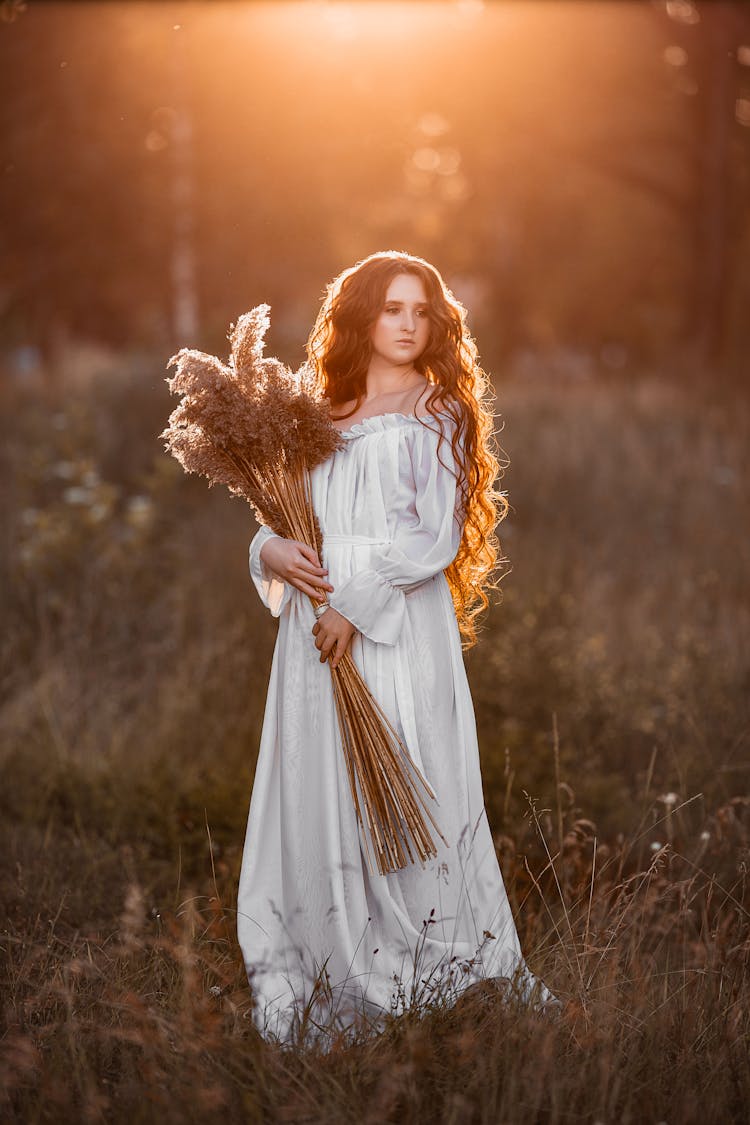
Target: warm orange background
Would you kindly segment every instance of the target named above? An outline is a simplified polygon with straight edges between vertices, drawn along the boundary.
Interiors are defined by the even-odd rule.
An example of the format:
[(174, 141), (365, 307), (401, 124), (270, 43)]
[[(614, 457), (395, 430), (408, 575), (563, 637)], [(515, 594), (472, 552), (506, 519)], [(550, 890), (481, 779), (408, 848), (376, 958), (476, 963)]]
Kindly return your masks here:
[(0, 309), (0, 345), (38, 346), (56, 363), (66, 340), (86, 338), (117, 346), (220, 345), (230, 319), (261, 300), (274, 306), (272, 345), (298, 359), (325, 281), (375, 248), (403, 248), (432, 259), (470, 308), (484, 357), (498, 374), (516, 362), (618, 371), (652, 361), (671, 365), (706, 361), (736, 373), (749, 347), (750, 13), (745, 5), (551, 0), (311, 3), (31, 3), (1, 28), (0, 51), (4, 154), (0, 201), (9, 220)]

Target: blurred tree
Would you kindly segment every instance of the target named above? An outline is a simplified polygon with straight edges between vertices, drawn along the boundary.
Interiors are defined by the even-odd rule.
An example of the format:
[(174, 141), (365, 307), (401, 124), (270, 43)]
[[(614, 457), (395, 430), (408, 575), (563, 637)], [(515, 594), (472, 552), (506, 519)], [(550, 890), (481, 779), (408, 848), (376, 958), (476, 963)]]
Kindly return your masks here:
[(737, 191), (738, 181), (747, 185), (747, 175), (739, 179), (733, 168), (740, 156), (740, 144), (743, 140), (745, 161), (750, 147), (747, 130), (736, 121), (735, 110), (742, 88), (742, 69), (738, 61), (738, 49), (745, 37), (750, 41), (750, 7), (722, 0), (693, 4), (667, 5), (668, 14), (683, 22), (688, 32), (692, 29), (690, 56), (695, 85), (692, 144), (693, 181), (690, 212), (694, 245), (692, 284), (685, 312), (685, 335), (703, 359), (714, 360), (719, 358), (726, 344), (727, 315), (733, 267), (732, 246), (741, 243), (749, 212), (747, 195)]
[(61, 350), (70, 335), (98, 338), (116, 345), (153, 342), (163, 331), (171, 210), (165, 179), (166, 158), (152, 120), (155, 103), (164, 103), (165, 80), (141, 41), (132, 42), (129, 49), (141, 55), (137, 80), (128, 64), (128, 38), (134, 30), (119, 4), (106, 12), (106, 30), (94, 7), (86, 13), (73, 6), (32, 5), (0, 34), (0, 121), (4, 158), (0, 189), (0, 210), (5, 217), (0, 263), (0, 314), (6, 343), (33, 341), (43, 350), (48, 372), (54, 376)]
[[(572, 213), (566, 224), (563, 211), (571, 195), (571, 165), (600, 174), (639, 197), (647, 196), (669, 218), (669, 235), (685, 248), (683, 270), (678, 255), (673, 285), (680, 298), (679, 343), (686, 353), (711, 364), (739, 345), (730, 335), (729, 308), (741, 265), (739, 252), (748, 238), (750, 213), (750, 110), (740, 119), (735, 107), (750, 104), (750, 5), (732, 0), (655, 0), (654, 4), (626, 5), (642, 19), (640, 52), (623, 53), (616, 32), (617, 4), (583, 11), (571, 55), (581, 67), (566, 94), (557, 96), (558, 126), (534, 131), (528, 118), (530, 100), (541, 95), (534, 86), (515, 99), (512, 119), (506, 111), (510, 97), (500, 78), (485, 109), (506, 127), (489, 163), (490, 175), (480, 190), (478, 216), (497, 214), (491, 198), (499, 181), (520, 227), (532, 226), (545, 230), (544, 253), (570, 263), (580, 253), (580, 230)], [(578, 173), (584, 199), (572, 206), (590, 224), (603, 194), (586, 195), (585, 179)], [(654, 246), (641, 245), (639, 297), (651, 288), (649, 275)], [(508, 185), (506, 170), (526, 164), (533, 168), (541, 183), (541, 192), (528, 191), (528, 171)], [(608, 315), (591, 304), (602, 298), (592, 287), (585, 326), (604, 325)], [(617, 267), (627, 269), (633, 263), (624, 246)], [(664, 291), (649, 293), (648, 300), (668, 301)], [(566, 186), (554, 181), (559, 169), (566, 169)], [(561, 77), (552, 70), (541, 90)], [(518, 183), (523, 188), (523, 199), (512, 200)], [(541, 261), (529, 271), (530, 278), (542, 272)], [(489, 229), (489, 245), (497, 241), (497, 230)], [(744, 67), (739, 60), (743, 46), (747, 57)], [(526, 241), (522, 253), (535, 253)], [(529, 293), (524, 303), (529, 310), (533, 300)], [(484, 46), (488, 59), (495, 45)], [(569, 285), (569, 270), (562, 285)]]
[(167, 111), (173, 155), (172, 173), (174, 206), (172, 260), (172, 318), (173, 344), (177, 349), (186, 342), (197, 340), (199, 324), (195, 245), (195, 188), (192, 143), (192, 107), (189, 103), (184, 45), (184, 36), (179, 36), (172, 56), (175, 108)]
[(447, 2), (423, 9), (416, 5), (246, 4), (229, 5), (30, 4), (5, 21), (0, 34), (0, 120), (5, 154), (0, 177), (0, 208), (6, 219), (0, 246), (0, 343), (39, 343), (52, 366), (68, 335), (98, 338), (115, 346), (146, 345), (163, 351), (177, 343), (222, 350), (228, 323), (261, 299), (275, 306), (269, 348), (297, 361), (325, 281), (358, 257), (388, 245), (426, 255), (465, 292), (488, 367), (501, 370), (504, 357), (523, 349), (659, 361), (678, 345), (707, 359), (744, 354), (749, 340), (741, 294), (750, 292), (747, 246), (750, 149), (748, 67), (750, 6), (735, 2), (513, 3), (459, 6)]

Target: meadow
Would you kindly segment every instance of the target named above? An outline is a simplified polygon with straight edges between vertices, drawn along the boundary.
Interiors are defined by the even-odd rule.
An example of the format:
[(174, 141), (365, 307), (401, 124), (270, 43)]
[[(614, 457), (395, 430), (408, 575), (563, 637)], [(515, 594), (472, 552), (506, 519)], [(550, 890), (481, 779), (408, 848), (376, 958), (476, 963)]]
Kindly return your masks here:
[(498, 438), (510, 462), (502, 481), (512, 508), (497, 530), (509, 568), (466, 663), (476, 710), (487, 809), (525, 956), (566, 1005), (558, 1017), (540, 1017), (478, 988), (453, 1006), (418, 1004), (375, 1039), (335, 1040), (326, 1054), (303, 1039), (292, 1051), (263, 1041), (251, 1026), (251, 995), (234, 935), (236, 885), (276, 625), (260, 603), (247, 573), (247, 548), (255, 527), (249, 506), (183, 473), (157, 440), (171, 407), (159, 363), (141, 355), (104, 378), (39, 387), (5, 381), (2, 391), (3, 518), (0, 749), (2, 756), (2, 1115), (6, 1121), (242, 1122), (671, 1123), (745, 1121), (750, 1103), (750, 789), (750, 561), (748, 471), (750, 404), (737, 392), (665, 371), (583, 379), (511, 372), (497, 387)]

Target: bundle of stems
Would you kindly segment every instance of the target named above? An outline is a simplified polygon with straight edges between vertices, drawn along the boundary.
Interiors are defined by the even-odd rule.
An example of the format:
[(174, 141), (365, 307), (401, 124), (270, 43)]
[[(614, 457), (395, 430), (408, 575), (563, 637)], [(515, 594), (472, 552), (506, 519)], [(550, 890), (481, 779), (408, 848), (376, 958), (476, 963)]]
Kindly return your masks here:
[[(231, 354), (227, 365), (208, 353), (184, 348), (171, 358), (166, 367), (176, 366), (176, 374), (166, 382), (172, 392), (183, 396), (160, 436), (186, 471), (206, 476), (210, 486), (219, 482), (251, 503), (258, 519), (278, 535), (304, 543), (322, 557), (323, 537), (313, 505), (310, 472), (346, 444), (330, 420), (330, 404), (317, 393), (313, 372), (306, 363), (293, 373), (275, 358), (263, 356), (264, 339), (269, 323), (269, 306), (263, 304), (242, 315), (230, 331)], [(368, 687), (349, 650), (331, 671), (338, 726), (352, 795), (370, 873), (374, 874), (371, 851), (382, 875), (438, 854), (422, 811), (447, 845), (419, 788), (436, 802), (436, 796)], [(309, 597), (314, 607), (328, 603), (322, 586), (319, 598)]]

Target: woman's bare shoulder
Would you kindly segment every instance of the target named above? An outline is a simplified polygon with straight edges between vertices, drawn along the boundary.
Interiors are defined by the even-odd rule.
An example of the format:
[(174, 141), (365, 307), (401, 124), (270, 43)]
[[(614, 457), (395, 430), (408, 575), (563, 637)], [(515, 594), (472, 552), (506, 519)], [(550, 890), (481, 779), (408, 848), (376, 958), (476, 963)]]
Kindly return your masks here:
[(331, 417), (332, 421), (350, 420), (350, 416), (354, 411), (357, 404), (357, 400), (350, 400), (343, 403), (340, 402), (331, 407)]

